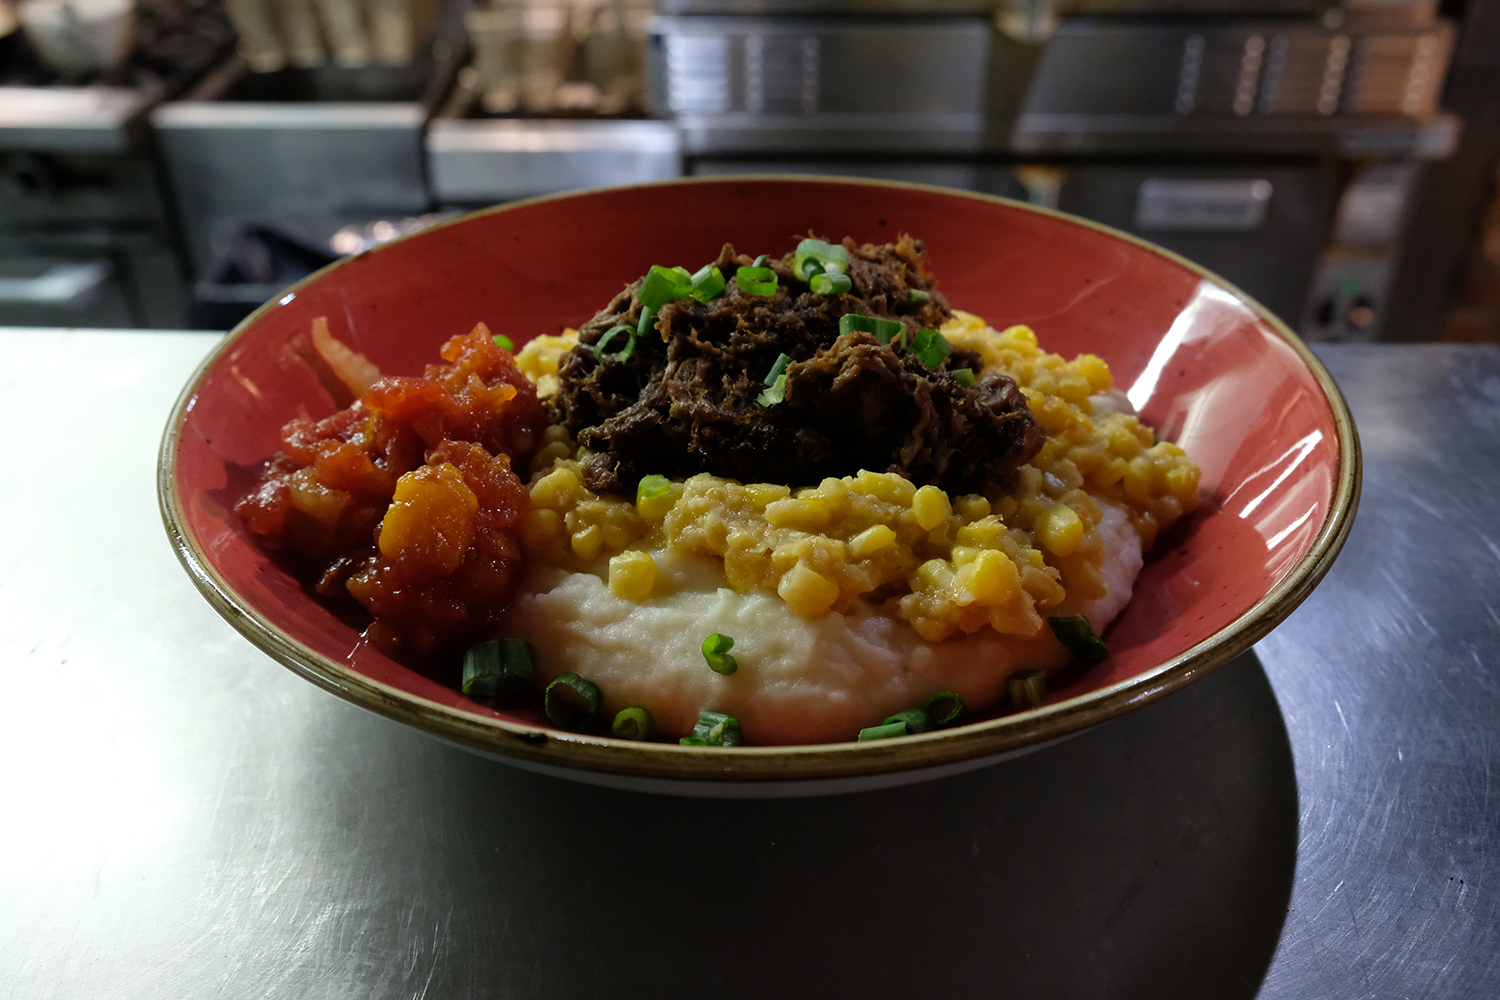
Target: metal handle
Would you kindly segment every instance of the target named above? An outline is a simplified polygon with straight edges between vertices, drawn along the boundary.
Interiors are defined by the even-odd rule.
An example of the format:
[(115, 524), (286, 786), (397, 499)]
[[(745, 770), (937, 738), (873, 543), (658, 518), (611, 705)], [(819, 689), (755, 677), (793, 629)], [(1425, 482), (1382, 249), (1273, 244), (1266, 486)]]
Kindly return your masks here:
[(1264, 179), (1189, 179), (1151, 178), (1142, 182), (1138, 191), (1135, 224), (1139, 230), (1217, 231), (1225, 232), (1254, 230), (1263, 223), (1273, 191), (1271, 182)]
[(100, 290), (111, 274), (111, 263), (103, 259), (82, 263), (58, 263), (40, 275), (28, 278), (0, 277), (0, 303), (45, 305), (78, 308), (88, 304)]

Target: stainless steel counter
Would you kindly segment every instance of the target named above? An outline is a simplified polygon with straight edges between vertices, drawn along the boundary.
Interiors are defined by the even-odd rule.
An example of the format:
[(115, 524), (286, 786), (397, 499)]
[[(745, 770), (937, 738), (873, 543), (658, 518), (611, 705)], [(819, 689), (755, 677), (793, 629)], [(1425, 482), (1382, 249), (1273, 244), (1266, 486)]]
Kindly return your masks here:
[(1158, 998), (1492, 998), (1500, 978), (1500, 785), (1500, 544), (1500, 350), (1456, 347), (1332, 347), (1322, 350), (1359, 419), (1366, 457), (1365, 497), (1344, 555), (1312, 599), (1250, 653), (1181, 692), (1049, 750), (968, 775), (895, 790), (817, 800), (708, 802), (618, 793), (536, 776), (479, 759), (346, 705), (301, 681), (246, 644), (199, 599), (170, 552), (157, 517), (152, 481), (157, 440), (172, 399), (215, 338), (204, 334), (0, 331), (0, 413), (6, 422), (0, 576), (0, 997), (317, 997), (843, 997), (863, 995)]

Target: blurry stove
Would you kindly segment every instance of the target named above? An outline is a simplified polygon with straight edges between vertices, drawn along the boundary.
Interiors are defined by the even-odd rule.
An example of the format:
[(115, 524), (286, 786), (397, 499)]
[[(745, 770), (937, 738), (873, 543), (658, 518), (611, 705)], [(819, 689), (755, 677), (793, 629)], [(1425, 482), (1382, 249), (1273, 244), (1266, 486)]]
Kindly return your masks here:
[(78, 325), (120, 327), (181, 327), (187, 318), (185, 284), (160, 171), (145, 118), (152, 105), (186, 87), (233, 44), (233, 35), (218, 0), (143, 0), (133, 9), (134, 51), (114, 68), (63, 70), (41, 58), (26, 32), (14, 27), (0, 38), (0, 323), (20, 325)]
[[(1349, 193), (1395, 182), (1380, 170), (1389, 166), (1409, 185), (1414, 163), (1451, 154), (1459, 134), (1458, 121), (1436, 110), (1453, 43), (1453, 29), (1426, 3), (1341, 8), (1316, 0), (1112, 0), (902, 3), (897, 0), (665, 0), (649, 29), (648, 96), (653, 112), (676, 121), (691, 174), (791, 171), (885, 177), (1001, 194), (1070, 211), (1151, 239), (1228, 277), (1294, 325), (1307, 318), (1313, 283), (1330, 281), (1323, 251)], [(1333, 307), (1358, 318), (1366, 335), (1379, 329), (1379, 287), (1400, 244), (1401, 208), (1386, 206), (1397, 230), (1362, 246), (1360, 291)], [(1356, 284), (1345, 274), (1333, 283), (1346, 291)]]

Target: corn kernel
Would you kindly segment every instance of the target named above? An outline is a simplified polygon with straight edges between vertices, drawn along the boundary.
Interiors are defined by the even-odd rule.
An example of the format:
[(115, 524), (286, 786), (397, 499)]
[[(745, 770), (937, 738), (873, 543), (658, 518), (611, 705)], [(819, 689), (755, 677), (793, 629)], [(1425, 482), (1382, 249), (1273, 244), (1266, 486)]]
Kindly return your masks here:
[(1068, 556), (1077, 550), (1083, 535), (1083, 524), (1076, 512), (1065, 504), (1057, 504), (1039, 518), (1034, 527), (1040, 542), (1050, 551), (1059, 556)]
[(532, 502), (537, 505), (557, 508), (574, 506), (584, 496), (585, 492), (582, 482), (573, 470), (566, 468), (559, 468), (539, 479), (531, 489)]
[(861, 469), (850, 486), (852, 490), (892, 503), (906, 505), (910, 504), (916, 489), (910, 481), (899, 475), (892, 473), (876, 473)]
[(814, 619), (828, 612), (840, 594), (838, 586), (826, 577), (800, 562), (783, 576), (777, 588), (778, 594), (794, 613), (805, 619)]
[(815, 497), (776, 500), (766, 506), (765, 513), (766, 520), (772, 527), (814, 531), (821, 529), (829, 521), (830, 511), (828, 506)]
[(636, 510), (642, 517), (655, 521), (664, 519), (684, 493), (682, 484), (672, 483), (665, 493), (655, 496), (642, 496), (638, 488), (637, 495)]
[(848, 543), (849, 551), (857, 558), (864, 558), (893, 545), (897, 537), (895, 531), (883, 524), (878, 524), (864, 530), (853, 537)]
[(962, 566), (972, 562), (985, 550), (977, 547), (962, 545), (955, 545), (951, 551), (951, 561), (956, 566)]
[(1035, 356), (1037, 349), (1037, 339), (1035, 333), (1028, 327), (1024, 325), (1014, 325), (1000, 332), (1001, 343), (1003, 347), (1015, 350), (1025, 356)]
[(574, 554), (581, 559), (590, 560), (598, 556), (603, 549), (604, 541), (604, 533), (597, 524), (591, 524), (572, 534), (571, 543), (571, 548)]
[(1073, 364), (1076, 371), (1089, 381), (1095, 393), (1109, 392), (1113, 387), (1112, 376), (1107, 364), (1100, 358), (1094, 354), (1086, 353), (1075, 358)]
[(1088, 379), (1080, 375), (1063, 375), (1057, 382), (1055, 393), (1076, 406), (1083, 406), (1093, 391), (1092, 387)]
[(612, 557), (609, 561), (608, 587), (613, 596), (636, 602), (643, 601), (650, 597), (655, 583), (657, 570), (653, 557), (646, 551), (626, 551)]
[(788, 486), (776, 484), (748, 484), (743, 487), (743, 494), (749, 502), (759, 508), (763, 508), (775, 501), (788, 498), (791, 492)]
[(1153, 469), (1149, 459), (1144, 455), (1139, 455), (1129, 462), (1123, 481), (1123, 488), (1130, 499), (1140, 504), (1148, 504), (1152, 498), (1152, 489)]
[(1005, 532), (1005, 527), (999, 519), (993, 515), (967, 525), (960, 527), (956, 533), (956, 541), (962, 545), (983, 548), (996, 548), (1000, 543), (1000, 538)]
[(923, 563), (916, 571), (916, 577), (925, 590), (942, 590), (951, 587), (954, 582), (954, 573), (952, 565), (944, 559), (932, 559)]
[(988, 516), (991, 512), (991, 503), (986, 497), (976, 494), (967, 494), (954, 498), (952, 502), (955, 510), (967, 521), (972, 521)]
[(1177, 464), (1166, 472), (1166, 482), (1173, 495), (1184, 503), (1188, 503), (1196, 496), (1199, 478), (1199, 471), (1196, 466), (1189, 464)]
[(937, 487), (929, 485), (916, 490), (911, 503), (911, 507), (919, 526), (924, 530), (930, 531), (945, 521), (953, 511), (947, 494)]
[(1021, 590), (1021, 576), (1015, 564), (1001, 552), (989, 550), (980, 553), (978, 557), (965, 568), (971, 570), (964, 584), (979, 604), (998, 605)]

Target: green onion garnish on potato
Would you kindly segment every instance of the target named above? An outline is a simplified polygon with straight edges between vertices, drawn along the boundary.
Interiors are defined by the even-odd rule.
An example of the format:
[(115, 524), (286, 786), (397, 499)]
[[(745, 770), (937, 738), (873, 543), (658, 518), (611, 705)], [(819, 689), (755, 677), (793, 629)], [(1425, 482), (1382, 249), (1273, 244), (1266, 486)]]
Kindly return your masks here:
[(954, 724), (966, 713), (966, 705), (960, 696), (952, 691), (945, 691), (931, 697), (923, 706), (923, 710), (931, 721), (932, 728), (937, 729), (945, 728)]
[(654, 719), (648, 710), (639, 706), (632, 706), (623, 709), (616, 715), (611, 725), (611, 735), (619, 739), (638, 740), (648, 740), (654, 732)]
[(931, 727), (931, 721), (926, 712), (921, 709), (909, 709), (898, 713), (884, 720), (883, 725), (890, 725), (898, 722), (905, 725), (909, 733), (916, 734), (928, 731)]
[(514, 351), (514, 343), (509, 337), (503, 334), (495, 334), (493, 340), (498, 346), (507, 351)]
[(701, 713), (691, 736), (681, 738), (679, 742), (683, 745), (698, 746), (739, 746), (744, 742), (738, 719), (724, 714), (705, 710)]
[(1081, 615), (1050, 617), (1048, 622), (1054, 635), (1079, 658), (1091, 659), (1101, 658), (1108, 655), (1108, 648), (1093, 631), (1087, 618)]
[(468, 649), (464, 655), (461, 690), (466, 694), (481, 697), (499, 697), (521, 693), (529, 687), (534, 674), (533, 652), (530, 644), (520, 639), (503, 639), (482, 642)]
[(860, 730), (857, 739), (861, 742), (885, 739), (908, 735), (908, 729), (905, 722), (897, 722), (895, 723), (886, 723), (878, 726), (868, 727)]
[(1046, 673), (1036, 670), (1024, 670), (1011, 674), (1007, 679), (1007, 688), (1013, 706), (1019, 710), (1036, 707), (1044, 701), (1047, 695)]
[(728, 651), (734, 646), (734, 639), (724, 634), (713, 633), (704, 640), (701, 646), (702, 653), (709, 667), (717, 673), (727, 676), (736, 672), (738, 668), (737, 661)]
[(560, 728), (572, 731), (583, 731), (591, 725), (598, 713), (602, 699), (600, 690), (596, 685), (573, 672), (567, 672), (560, 675), (547, 686), (544, 697), (544, 710), (549, 720)]

